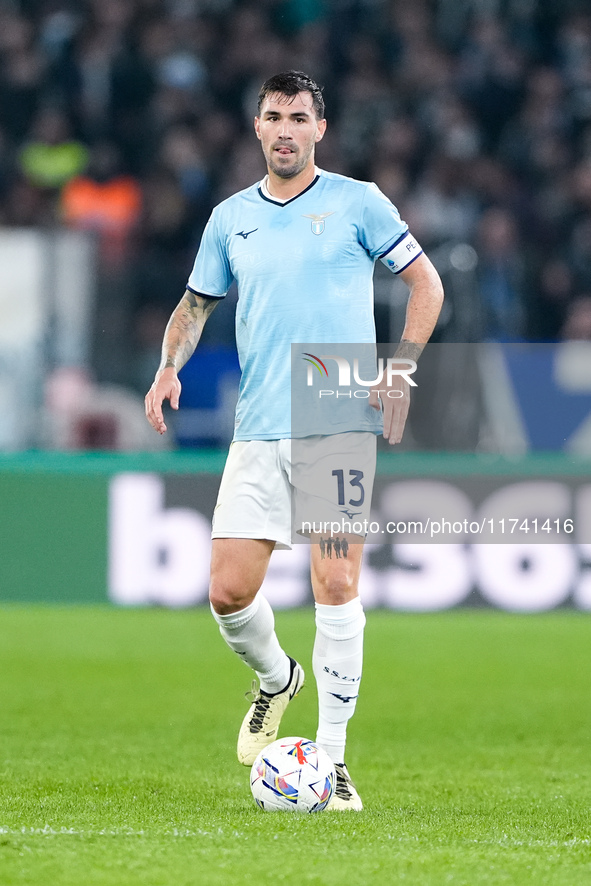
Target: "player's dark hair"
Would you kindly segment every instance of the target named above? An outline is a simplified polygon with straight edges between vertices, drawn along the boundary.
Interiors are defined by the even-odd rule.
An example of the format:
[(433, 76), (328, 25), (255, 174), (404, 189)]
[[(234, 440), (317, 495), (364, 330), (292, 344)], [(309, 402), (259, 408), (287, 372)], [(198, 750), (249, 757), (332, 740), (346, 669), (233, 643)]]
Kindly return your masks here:
[(316, 117), (320, 120), (324, 118), (324, 101), (320, 87), (309, 77), (305, 73), (293, 70), (274, 75), (263, 83), (258, 96), (258, 110), (259, 116), (264, 100), (270, 95), (279, 93), (292, 98), (302, 92), (307, 92), (311, 94)]

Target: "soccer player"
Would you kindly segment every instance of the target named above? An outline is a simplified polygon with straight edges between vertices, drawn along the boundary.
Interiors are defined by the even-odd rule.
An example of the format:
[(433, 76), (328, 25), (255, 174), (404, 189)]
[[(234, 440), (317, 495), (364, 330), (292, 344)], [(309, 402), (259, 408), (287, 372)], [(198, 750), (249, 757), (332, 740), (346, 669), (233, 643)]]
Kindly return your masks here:
[[(305, 682), (303, 668), (283, 650), (275, 633), (273, 611), (260, 590), (273, 548), (291, 546), (291, 496), (314, 497), (292, 464), (292, 432), (290, 352), (292, 343), (375, 343), (372, 276), (375, 260), (381, 260), (410, 287), (406, 321), (395, 358), (416, 360), (434, 328), (444, 296), (439, 276), (390, 201), (372, 184), (320, 170), (314, 164), (315, 145), (325, 134), (324, 102), (320, 89), (306, 74), (292, 71), (272, 77), (262, 85), (254, 127), (267, 164), (266, 178), (220, 203), (209, 218), (185, 293), (165, 330), (161, 363), (146, 399), (146, 417), (159, 434), (166, 431), (161, 405), (166, 398), (177, 410), (181, 388), (177, 374), (195, 350), (206, 320), (236, 280), (239, 294), (236, 317), (237, 345), (242, 372), (234, 433), (213, 518), (210, 598), (212, 613), (226, 642), (256, 674), (260, 683), (238, 734), (238, 761), (250, 766), (260, 750), (276, 739), (283, 712)], [(361, 811), (363, 804), (345, 765), (346, 729), (355, 708), (361, 677), (365, 615), (357, 592), (364, 535), (341, 533), (340, 556), (332, 556), (333, 532), (311, 534), (311, 573), (316, 619), (313, 668), (318, 690), (319, 721), (316, 741), (331, 755), (338, 776), (330, 809)], [(390, 443), (400, 442), (409, 405), (408, 385), (401, 384), (401, 399), (389, 398), (374, 385), (369, 398), (354, 403), (346, 425), (332, 436), (304, 435), (305, 467), (325, 464), (340, 500), (329, 503), (323, 487), (316, 497), (339, 514), (367, 516), (375, 463), (375, 435), (381, 432)], [(350, 510), (343, 508), (346, 483)]]

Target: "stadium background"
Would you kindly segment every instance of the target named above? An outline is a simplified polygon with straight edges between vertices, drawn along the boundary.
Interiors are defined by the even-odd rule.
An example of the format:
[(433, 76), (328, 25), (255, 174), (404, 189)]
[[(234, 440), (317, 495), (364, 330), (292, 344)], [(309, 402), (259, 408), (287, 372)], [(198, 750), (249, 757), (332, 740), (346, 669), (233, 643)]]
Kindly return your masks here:
[[(182, 292), (203, 227), (214, 203), (264, 174), (260, 148), (250, 129), (259, 84), (271, 73), (293, 67), (306, 70), (325, 87), (329, 130), (317, 153), (320, 166), (376, 182), (394, 202), (443, 275), (448, 301), (434, 337), (437, 347), (423, 397), (412, 415), (398, 463), (381, 453), (379, 488), (424, 475), (464, 492), (475, 477), (498, 477), (501, 489), (518, 482), (565, 484), (569, 491), (561, 516), (579, 517), (579, 530), (562, 545), (498, 546), (514, 594), (494, 595), (475, 551), (405, 552), (391, 545), (369, 554), (367, 604), (419, 609), (483, 603), (526, 611), (568, 605), (589, 609), (587, 497), (591, 404), (591, 20), (586, 3), (525, 0), (403, 3), (378, 0), (266, 0), (254, 3), (219, 0), (97, 0), (93, 3), (25, 0), (0, 4), (0, 404), (0, 483), (3, 499), (0, 600), (101, 601), (187, 605), (204, 601), (207, 521), (231, 429), (237, 372), (231, 294), (209, 321), (199, 351), (183, 373), (184, 399), (168, 440), (162, 442), (143, 419), (142, 397), (152, 380), (165, 322)], [(161, 497), (153, 512), (184, 533), (202, 565), (192, 587), (175, 570), (177, 545), (158, 536), (146, 547), (140, 490), (134, 506), (136, 533), (115, 534), (118, 479), (135, 479)], [(405, 293), (381, 266), (376, 271), (376, 319), (380, 341), (396, 340), (401, 330)], [(266, 584), (290, 586), (294, 604), (310, 601), (300, 551)], [(153, 576), (121, 592), (121, 558)], [(447, 594), (422, 599), (420, 589), (452, 571)]]
[[(589, 788), (591, 597), (590, 437), (591, 239), (591, 22), (588, 2), (540, 0), (252, 0), (0, 0), (0, 674), (0, 881), (3, 886), (252, 886), (342, 886), (440, 886), (587, 886), (591, 882)], [(361, 816), (269, 816), (254, 807), (246, 770), (235, 761), (235, 740), (249, 674), (221, 641), (204, 601), (207, 583), (209, 518), (231, 428), (236, 376), (231, 295), (206, 326), (205, 341), (183, 375), (185, 401), (165, 442), (144, 421), (142, 399), (156, 366), (164, 322), (182, 291), (207, 214), (215, 201), (264, 174), (260, 149), (250, 130), (256, 91), (266, 76), (289, 66), (304, 69), (326, 86), (329, 128), (318, 163), (377, 182), (396, 202), (443, 275), (448, 299), (434, 342), (419, 363), (420, 381), (401, 452), (380, 452), (375, 512), (390, 518), (410, 499), (470, 515), (533, 515), (536, 501), (576, 525), (575, 535), (532, 545), (382, 545), (370, 549), (361, 588), (368, 610), (363, 685), (346, 755), (366, 808)], [(285, 714), (284, 734), (313, 735), (318, 721), (311, 662), (314, 621), (310, 605), (276, 612), (278, 635), (307, 670), (310, 684)], [(303, 547), (273, 557), (265, 590), (276, 603), (311, 603)], [(397, 339), (405, 295), (381, 265), (376, 271), (376, 316), (381, 340)]]

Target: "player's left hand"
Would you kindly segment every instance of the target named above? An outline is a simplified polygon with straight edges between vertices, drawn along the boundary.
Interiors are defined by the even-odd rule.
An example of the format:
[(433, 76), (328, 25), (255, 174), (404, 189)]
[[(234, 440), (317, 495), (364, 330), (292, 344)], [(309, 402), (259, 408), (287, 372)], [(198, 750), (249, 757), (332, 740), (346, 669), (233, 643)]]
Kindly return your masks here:
[(393, 388), (384, 388), (384, 384), (377, 386), (371, 390), (369, 404), (378, 411), (382, 409), (383, 419), (383, 436), (389, 443), (393, 445), (401, 442), (410, 404), (410, 387), (407, 381), (402, 377), (397, 377)]

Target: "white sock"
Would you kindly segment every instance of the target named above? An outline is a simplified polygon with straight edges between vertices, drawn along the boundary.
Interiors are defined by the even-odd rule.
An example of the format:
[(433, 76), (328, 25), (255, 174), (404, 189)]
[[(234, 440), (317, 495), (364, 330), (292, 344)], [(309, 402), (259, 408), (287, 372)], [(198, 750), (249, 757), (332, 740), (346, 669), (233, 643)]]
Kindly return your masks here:
[(335, 606), (316, 603), (316, 636), (313, 653), (313, 668), (317, 684), (319, 708), (319, 722), (316, 742), (325, 749), (335, 763), (344, 763), (347, 723), (354, 713), (362, 672), (363, 648), (363, 632), (365, 624), (365, 617), (360, 599), (357, 597), (347, 603)]
[(291, 667), (290, 659), (282, 649), (280, 645), (274, 629), (274, 616), (270, 604), (262, 594), (257, 594), (252, 603), (240, 611), (226, 615), (220, 615), (211, 607), (214, 618), (219, 626), (221, 635), (232, 650), (236, 652), (245, 663), (255, 671), (259, 679), (261, 691), (272, 694), (282, 691), (287, 685), (290, 679)]

